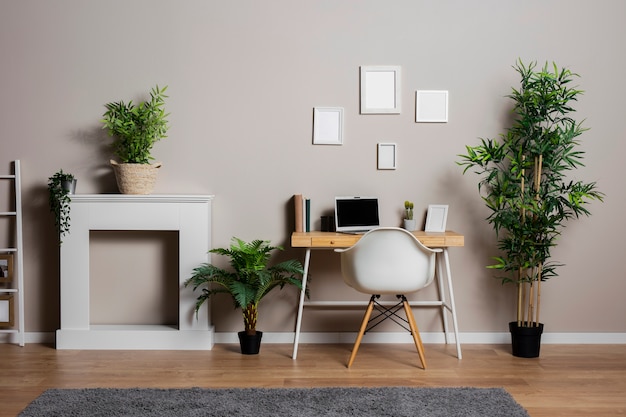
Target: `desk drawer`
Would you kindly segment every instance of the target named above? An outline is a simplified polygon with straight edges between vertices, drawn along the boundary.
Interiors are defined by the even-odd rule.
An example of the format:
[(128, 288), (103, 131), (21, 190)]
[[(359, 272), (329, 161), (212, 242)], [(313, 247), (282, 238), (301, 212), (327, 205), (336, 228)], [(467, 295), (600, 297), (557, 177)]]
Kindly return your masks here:
[(330, 237), (311, 237), (311, 247), (331, 247), (344, 248), (349, 247), (353, 245), (359, 240), (360, 236), (350, 235), (338, 235)]

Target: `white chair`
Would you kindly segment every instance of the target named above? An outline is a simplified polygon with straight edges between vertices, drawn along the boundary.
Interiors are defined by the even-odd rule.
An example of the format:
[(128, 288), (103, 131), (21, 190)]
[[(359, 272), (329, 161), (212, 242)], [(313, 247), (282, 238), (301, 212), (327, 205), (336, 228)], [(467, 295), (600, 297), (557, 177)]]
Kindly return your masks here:
[[(347, 366), (351, 368), (364, 334), (388, 318), (399, 324), (412, 334), (422, 366), (426, 368), (423, 345), (412, 311), (405, 294), (421, 290), (433, 282), (435, 271), (435, 253), (442, 251), (427, 248), (411, 233), (401, 228), (389, 227), (380, 227), (368, 232), (351, 248), (334, 250), (341, 254), (341, 270), (345, 282), (357, 291), (371, 295), (362, 323)], [(383, 293), (396, 295), (400, 302), (389, 309), (377, 301)], [(405, 309), (406, 320), (395, 313), (403, 308)], [(375, 307), (379, 313), (376, 317), (370, 318)]]

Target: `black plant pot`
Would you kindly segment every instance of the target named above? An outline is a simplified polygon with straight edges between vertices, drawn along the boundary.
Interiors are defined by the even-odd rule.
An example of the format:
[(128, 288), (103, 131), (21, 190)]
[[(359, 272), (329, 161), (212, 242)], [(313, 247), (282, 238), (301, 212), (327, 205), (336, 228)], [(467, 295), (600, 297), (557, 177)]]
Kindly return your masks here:
[(541, 322), (536, 326), (532, 326), (528, 327), (524, 326), (518, 326), (518, 322), (510, 322), (509, 327), (511, 335), (512, 345), (512, 355), (517, 357), (528, 358), (534, 358), (539, 357), (540, 352), (541, 338), (544, 326)]
[(238, 333), (240, 343), (241, 353), (250, 355), (254, 354), (258, 354), (260, 350), (261, 341), (263, 332), (257, 331), (255, 335), (248, 335), (244, 330)]

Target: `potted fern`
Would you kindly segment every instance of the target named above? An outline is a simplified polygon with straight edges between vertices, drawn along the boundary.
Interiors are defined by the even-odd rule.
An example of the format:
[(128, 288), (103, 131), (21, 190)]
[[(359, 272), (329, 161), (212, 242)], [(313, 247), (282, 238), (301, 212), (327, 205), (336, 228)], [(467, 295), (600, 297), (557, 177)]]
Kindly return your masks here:
[(282, 288), (287, 285), (292, 285), (301, 290), (303, 269), (301, 263), (296, 260), (287, 260), (269, 267), (271, 253), (276, 250), (284, 250), (279, 246), (272, 246), (269, 241), (257, 240), (246, 242), (238, 238), (233, 237), (229, 248), (219, 248), (213, 249), (209, 252), (230, 257), (230, 270), (223, 269), (208, 263), (203, 264), (194, 269), (192, 277), (185, 281), (185, 287), (192, 286), (194, 291), (201, 287), (202, 291), (198, 297), (195, 307), (196, 315), (200, 308), (210, 297), (222, 293), (230, 294), (236, 308), (242, 308), (244, 331), (238, 332), (242, 354), (258, 354), (260, 347), (262, 332), (256, 330), (258, 314), (258, 306), (263, 297), (275, 288)]
[(502, 283), (513, 283), (517, 288), (516, 320), (510, 323), (513, 356), (539, 357), (540, 340), (543, 329), (540, 316), (541, 283), (557, 275), (557, 268), (562, 265), (551, 259), (551, 249), (555, 247), (567, 221), (591, 214), (586, 207), (593, 200), (603, 201), (603, 194), (597, 190), (596, 183), (571, 180), (571, 171), (581, 167), (584, 152), (579, 149), (579, 137), (586, 129), (571, 117), (573, 103), (582, 92), (571, 85), (576, 75), (568, 69), (546, 64), (539, 70), (534, 62), (526, 66), (520, 59), (514, 67), (521, 77), (521, 86), (517, 89), (513, 88), (509, 98), (513, 100), (514, 122), (498, 139), (482, 139), (479, 146), (467, 146), (458, 164), (464, 167), (464, 173), (473, 168), (481, 178), (478, 185), (479, 192), (490, 212), (486, 220), (492, 225), (497, 237), (499, 255), (494, 257), (495, 263), (487, 267), (498, 271)]
[(77, 181), (73, 174), (65, 172), (62, 169), (47, 179), (48, 183), (49, 203), (50, 211), (54, 214), (55, 226), (59, 235), (59, 244), (62, 244), (62, 237), (69, 232), (70, 226), (70, 205), (71, 199), (70, 195), (74, 194)]
[(127, 104), (123, 101), (106, 103), (106, 111), (101, 120), (103, 126), (114, 139), (113, 145), (114, 153), (119, 159), (121, 163), (111, 160), (120, 192), (124, 194), (151, 194), (155, 184), (157, 169), (161, 167), (161, 163), (150, 164), (154, 159), (150, 153), (155, 143), (167, 137), (168, 123), (167, 118), (169, 114), (164, 110), (167, 86), (160, 89), (158, 85), (150, 90), (150, 100), (141, 102), (136, 105), (130, 100)]

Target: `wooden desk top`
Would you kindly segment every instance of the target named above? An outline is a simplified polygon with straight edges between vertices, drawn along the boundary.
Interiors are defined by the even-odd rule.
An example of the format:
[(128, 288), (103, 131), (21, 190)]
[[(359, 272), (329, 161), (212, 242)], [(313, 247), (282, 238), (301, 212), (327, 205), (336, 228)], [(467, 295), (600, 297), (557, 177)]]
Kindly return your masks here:
[[(328, 232), (312, 231), (314, 232), (293, 232), (291, 239), (291, 246), (295, 248), (343, 248), (352, 246), (359, 240), (362, 235)], [(440, 232), (436, 232), (414, 231), (413, 233), (426, 247), (459, 247), (464, 246), (464, 236), (458, 233), (452, 231)]]

